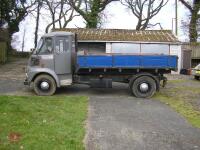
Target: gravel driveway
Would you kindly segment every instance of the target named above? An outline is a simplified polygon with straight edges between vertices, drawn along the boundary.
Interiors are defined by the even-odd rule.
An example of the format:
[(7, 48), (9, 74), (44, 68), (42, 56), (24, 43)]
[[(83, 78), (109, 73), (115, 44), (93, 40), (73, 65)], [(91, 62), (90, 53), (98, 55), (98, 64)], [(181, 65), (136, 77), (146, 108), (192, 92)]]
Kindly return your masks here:
[(23, 82), (25, 78), (24, 68), (27, 62), (27, 59), (25, 59), (19, 58), (21, 59), (16, 59), (11, 61), (8, 63), (4, 65), (0, 65), (0, 94), (12, 94), (23, 93), (25, 94), (28, 90), (23, 84)]
[[(123, 84), (114, 84), (114, 89), (103, 89), (99, 90), (91, 89), (86, 86), (78, 85), (60, 89), (57, 93), (59, 95), (85, 95), (90, 97), (89, 106), (89, 116), (87, 122), (87, 133), (85, 142), (87, 149), (92, 150), (144, 150), (200, 150), (200, 129), (194, 128), (181, 116), (168, 106), (156, 100), (150, 99), (138, 99), (131, 96), (128, 90), (128, 86)], [(33, 92), (23, 85), (24, 75), (23, 67), (25, 66), (27, 59), (20, 59), (20, 60), (9, 63), (0, 67), (0, 94), (33, 95)]]
[(96, 149), (99, 150), (112, 150), (110, 149), (119, 150), (185, 150), (200, 150), (200, 129), (194, 128), (181, 116), (166, 105), (158, 101), (152, 100), (142, 99), (138, 99), (130, 97), (118, 96), (103, 97), (97, 96), (91, 96), (90, 99), (90, 109), (88, 123), (87, 149), (92, 150)]

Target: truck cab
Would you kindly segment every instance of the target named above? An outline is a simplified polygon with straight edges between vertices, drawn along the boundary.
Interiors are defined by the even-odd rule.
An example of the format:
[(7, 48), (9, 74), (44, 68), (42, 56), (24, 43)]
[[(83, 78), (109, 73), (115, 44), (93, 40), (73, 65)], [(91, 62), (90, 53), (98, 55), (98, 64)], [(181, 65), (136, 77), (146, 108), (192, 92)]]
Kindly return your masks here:
[(74, 70), (74, 66), (73, 66), (76, 56), (75, 58), (76, 53), (75, 34), (68, 32), (52, 32), (41, 37), (40, 41), (38, 43), (37, 47), (32, 53), (32, 54), (29, 59), (28, 64), (26, 71), (26, 79), (24, 83), (26, 85), (32, 85), (34, 90), (36, 94), (41, 95), (53, 95), (55, 92), (57, 87), (66, 86), (71, 85), (73, 82), (72, 75)]

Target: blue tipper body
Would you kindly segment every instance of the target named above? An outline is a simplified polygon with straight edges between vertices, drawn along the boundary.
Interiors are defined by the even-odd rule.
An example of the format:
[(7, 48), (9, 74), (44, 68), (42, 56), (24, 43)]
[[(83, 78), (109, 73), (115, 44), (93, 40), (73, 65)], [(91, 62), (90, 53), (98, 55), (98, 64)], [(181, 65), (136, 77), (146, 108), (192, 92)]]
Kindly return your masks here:
[(155, 68), (162, 69), (169, 68), (173, 70), (177, 69), (178, 56), (168, 55), (80, 55), (82, 56), (78, 56), (77, 63), (79, 68), (147, 68), (151, 69), (150, 68), (154, 69)]

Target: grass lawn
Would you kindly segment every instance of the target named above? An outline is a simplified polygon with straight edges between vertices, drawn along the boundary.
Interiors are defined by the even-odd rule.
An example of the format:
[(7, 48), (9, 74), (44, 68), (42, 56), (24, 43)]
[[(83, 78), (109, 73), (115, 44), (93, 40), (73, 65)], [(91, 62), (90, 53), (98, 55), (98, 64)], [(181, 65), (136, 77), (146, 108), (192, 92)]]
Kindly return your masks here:
[[(191, 96), (197, 95), (197, 97), (200, 93), (200, 89), (192, 87), (192, 85), (191, 83), (191, 87), (181, 86), (180, 86), (177, 84), (177, 86), (167, 91), (162, 91), (158, 93), (154, 96), (154, 98), (163, 102), (171, 107), (183, 116), (194, 126), (200, 128), (200, 112), (199, 110), (195, 108), (194, 104), (192, 104), (193, 97)], [(169, 84), (171, 83), (181, 83), (185, 81), (179, 80), (181, 81), (174, 80), (176, 81), (170, 81)]]
[(66, 96), (54, 97), (43, 97), (33, 96), (27, 97), (23, 96), (0, 96), (0, 149), (31, 149), (38, 150), (42, 149), (49, 150), (49, 149), (60, 150), (64, 149), (75, 150), (84, 149), (83, 141), (85, 134), (85, 122), (87, 115), (87, 107), (88, 99), (85, 97), (70, 97)]

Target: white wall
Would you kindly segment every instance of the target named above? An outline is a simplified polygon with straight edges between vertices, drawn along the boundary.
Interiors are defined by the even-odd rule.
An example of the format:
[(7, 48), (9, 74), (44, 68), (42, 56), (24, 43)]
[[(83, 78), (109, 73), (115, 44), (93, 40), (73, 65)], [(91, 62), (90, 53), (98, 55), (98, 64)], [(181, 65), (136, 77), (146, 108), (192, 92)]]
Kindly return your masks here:
[(106, 53), (115, 53), (132, 54), (162, 54), (169, 55), (169, 44), (150, 43), (129, 43), (131, 42), (127, 43), (126, 42), (122, 43), (118, 42), (120, 43), (107, 43), (106, 49), (107, 49)]
[[(156, 44), (138, 43), (113, 43), (113, 45), (112, 47), (112, 43), (106, 43), (106, 53), (119, 53), (128, 54), (126, 53), (133, 54), (139, 53), (141, 52), (143, 54), (149, 54), (149, 52), (152, 54), (161, 54), (170, 55), (174, 55), (178, 56), (178, 71), (176, 72), (172, 71), (172, 74), (179, 74), (182, 67), (182, 54), (181, 45), (176, 44), (172, 45), (168, 44)], [(122, 45), (125, 44), (127, 45)], [(132, 48), (130, 47), (133, 46)]]
[(106, 43), (106, 53), (112, 53), (112, 44), (110, 43)]
[(183, 66), (182, 61), (182, 52), (181, 45), (170, 45), (170, 55), (174, 55), (178, 56), (178, 71), (176, 72), (173, 71), (172, 74), (179, 74), (182, 67)]

